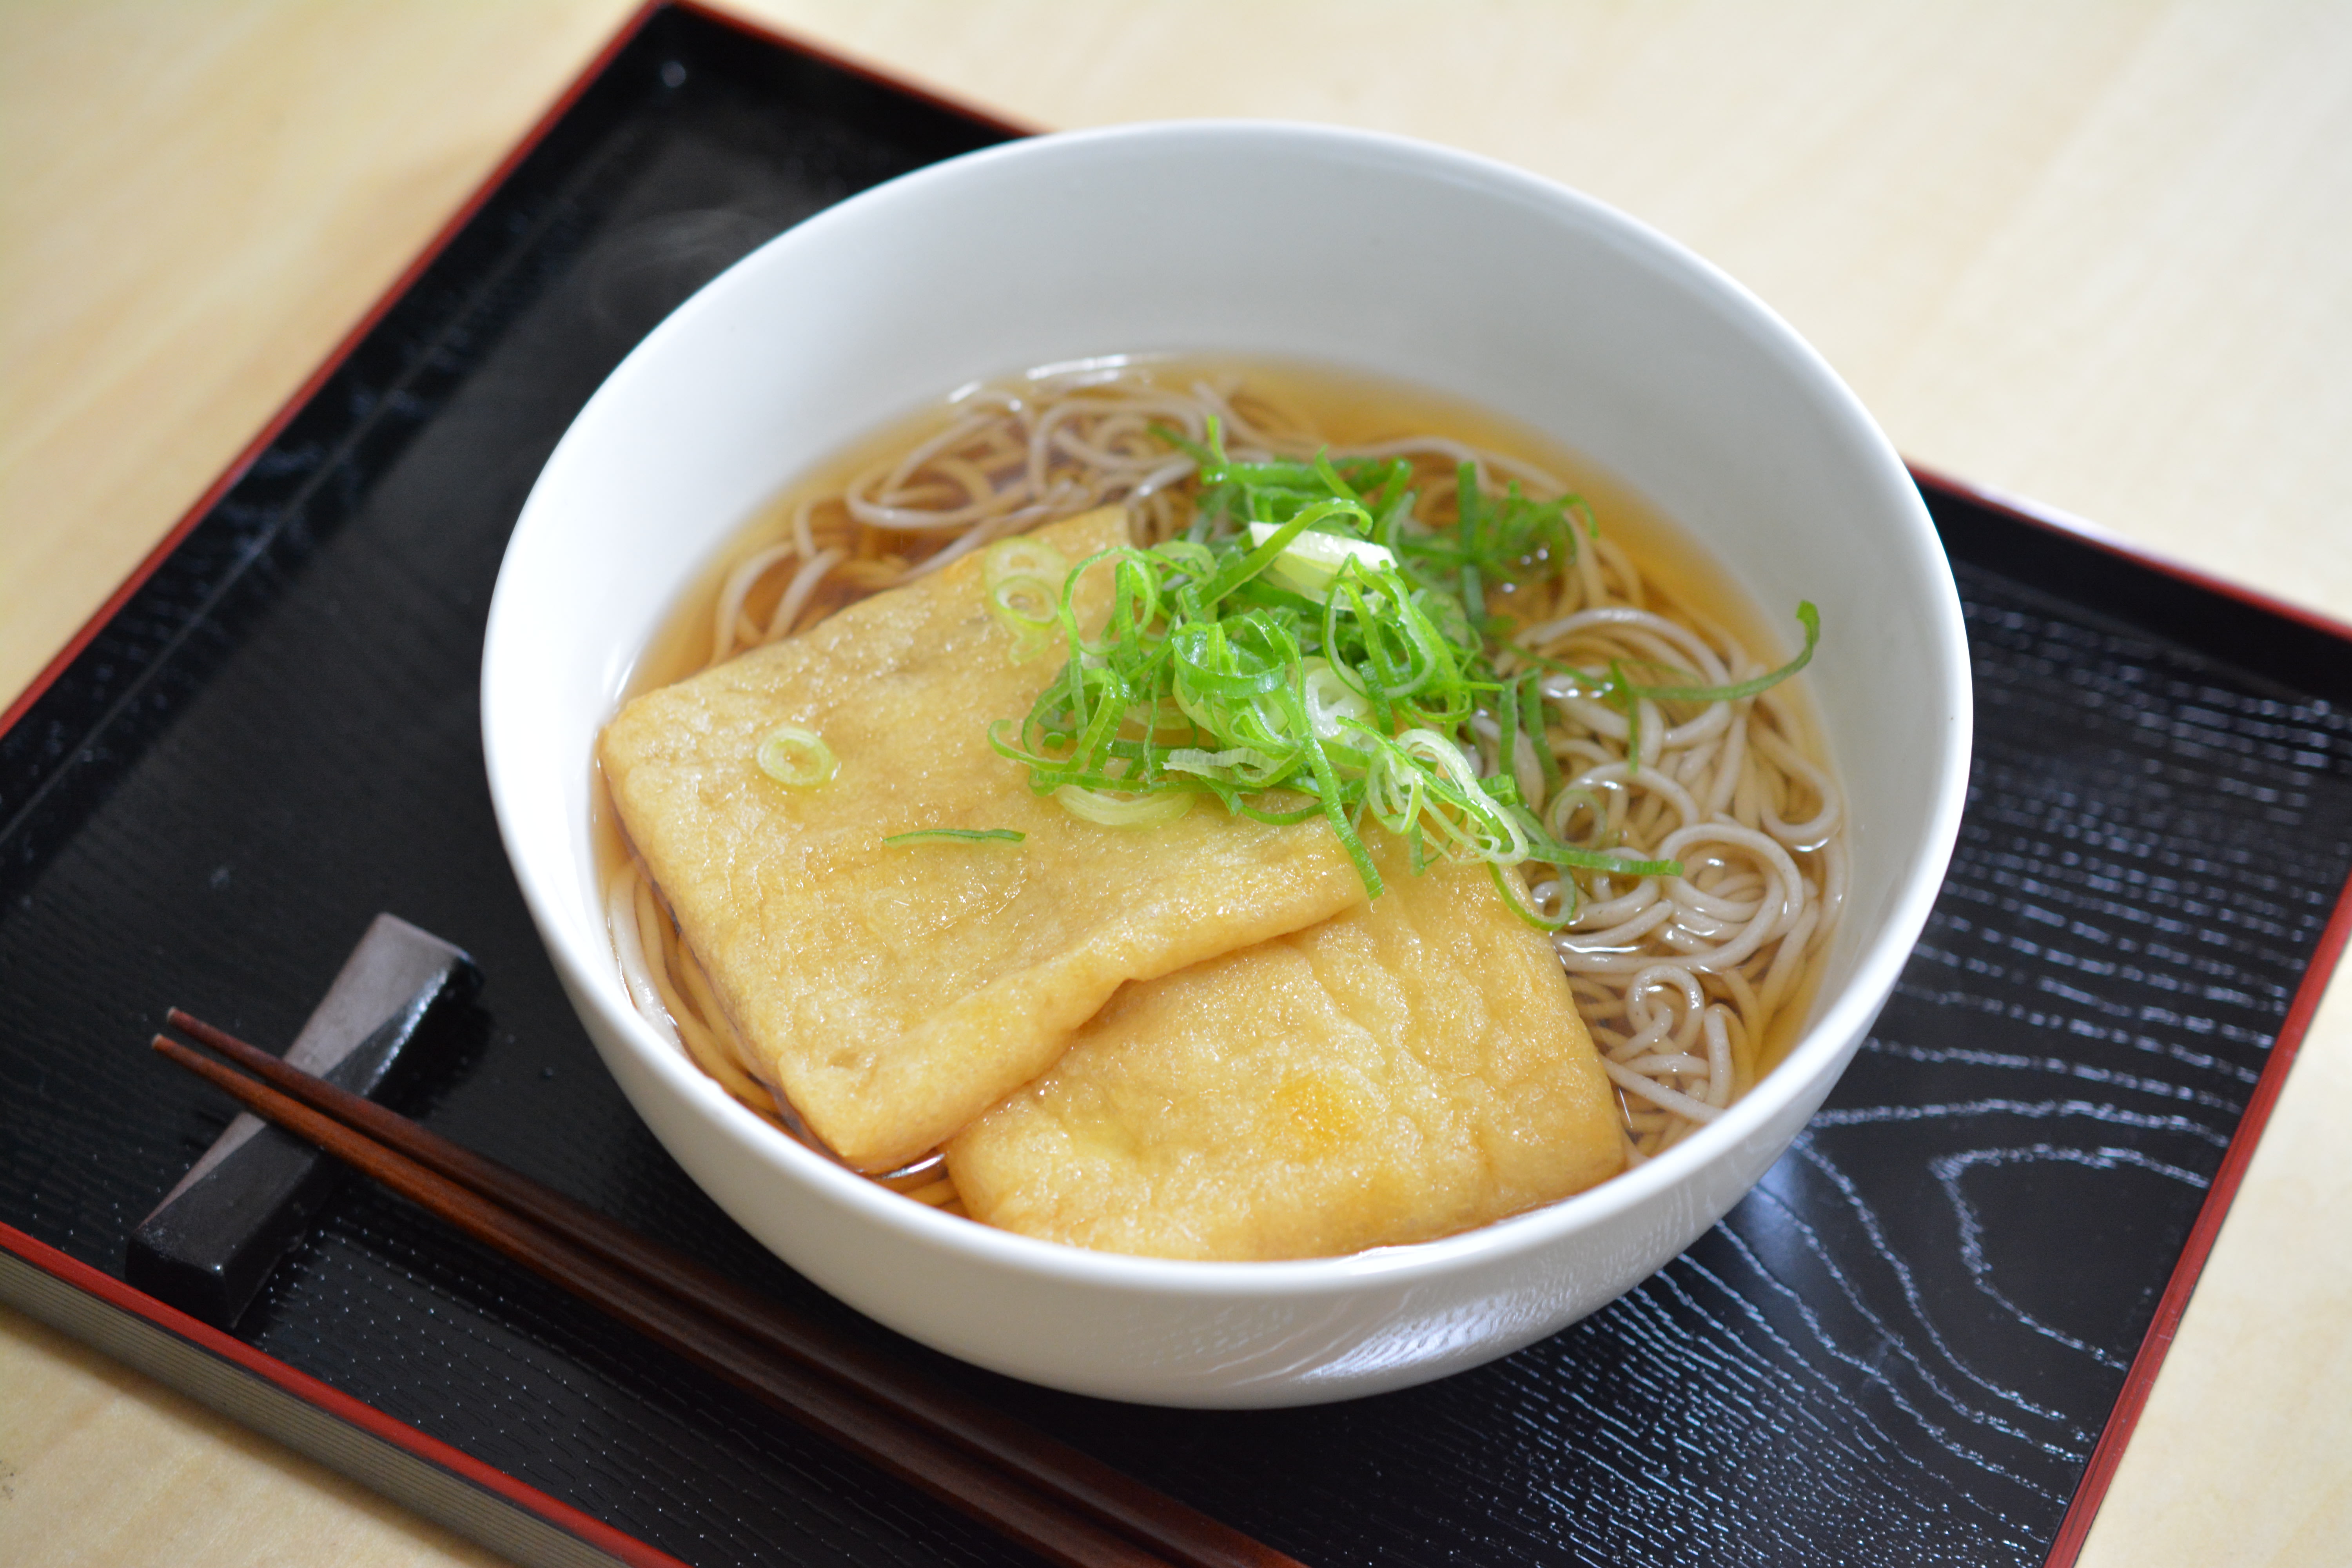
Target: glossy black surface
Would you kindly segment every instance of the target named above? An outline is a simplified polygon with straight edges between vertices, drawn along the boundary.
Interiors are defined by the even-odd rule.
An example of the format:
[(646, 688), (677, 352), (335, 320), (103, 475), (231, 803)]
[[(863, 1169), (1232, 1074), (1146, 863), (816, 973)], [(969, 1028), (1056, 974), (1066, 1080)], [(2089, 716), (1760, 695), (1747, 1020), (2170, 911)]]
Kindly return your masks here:
[[(2032, 1563), (2046, 1551), (2352, 859), (2352, 658), (2344, 646), (1944, 495), (1931, 495), (1959, 575), (1978, 663), (1979, 752), (1962, 844), (1937, 913), (1875, 1034), (1808, 1135), (1722, 1226), (1643, 1289), (1576, 1328), (1493, 1366), (1407, 1393), (1311, 1411), (1187, 1415), (1062, 1397), (943, 1363), (836, 1308), (725, 1222), (635, 1121), (568, 1011), (504, 867), (481, 775), (474, 687), (486, 601), (515, 510), (554, 439), (612, 363), (690, 289), (766, 236), (846, 193), (995, 133), (690, 15), (658, 16), (0, 750), (0, 1222), (119, 1272), (128, 1231), (222, 1127), (227, 1102), (149, 1058), (144, 1042), (174, 1003), (265, 1043), (289, 1039), (374, 911), (390, 909), (467, 948), (488, 975), (474, 1045), (408, 1103), (433, 1125), (979, 1391), (1313, 1563)], [(240, 1332), (258, 1347), (692, 1563), (1001, 1562), (996, 1542), (372, 1189), (353, 1184), (270, 1283)]]
[[(132, 1233), (125, 1249), (124, 1278), (135, 1287), (217, 1328), (233, 1328), (287, 1252), (305, 1236), (320, 1205), (341, 1184), (346, 1168), (313, 1145), (252, 1115), (236, 1118)], [(464, 952), (395, 917), (377, 916), (285, 1055), (289, 1062), (352, 1094), (381, 1099), (396, 1092), (400, 1082), (431, 1069), (432, 1048), (463, 1026), (480, 976)]]

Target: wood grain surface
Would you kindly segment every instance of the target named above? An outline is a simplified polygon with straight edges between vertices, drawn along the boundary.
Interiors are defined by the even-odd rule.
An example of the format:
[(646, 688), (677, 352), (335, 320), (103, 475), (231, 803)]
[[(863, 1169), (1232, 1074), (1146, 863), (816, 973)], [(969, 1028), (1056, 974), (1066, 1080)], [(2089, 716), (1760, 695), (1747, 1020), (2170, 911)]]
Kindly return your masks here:
[[(1822, 350), (1913, 459), (2053, 504), (2216, 574), (2352, 620), (2352, 6), (2203, 3), (1665, 5), (1018, 0), (767, 0), (740, 10), (1026, 121), (1060, 127), (1207, 113), (1265, 115), (1375, 126), (1492, 153), (1592, 191), (1693, 246), (1759, 292)], [(631, 9), (625, 0), (13, 0), (0, 6), (0, 690), (30, 681), (342, 335)], [(2341, 1563), (2352, 1524), (2352, 1249), (2336, 1220), (2352, 1200), (2352, 994), (2341, 984), (2324, 1005), (2089, 1544), (2094, 1564)], [(0, 1313), (0, 1559), (15, 1562), (483, 1562), (464, 1544), (15, 1317)]]

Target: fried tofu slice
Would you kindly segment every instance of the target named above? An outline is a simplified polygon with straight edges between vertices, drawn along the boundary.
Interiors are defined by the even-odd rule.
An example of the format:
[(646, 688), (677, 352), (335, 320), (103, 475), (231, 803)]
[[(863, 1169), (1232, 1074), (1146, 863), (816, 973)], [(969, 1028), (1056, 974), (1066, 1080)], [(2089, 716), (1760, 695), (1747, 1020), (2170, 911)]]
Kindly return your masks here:
[(993, 1226), (1094, 1249), (1168, 1258), (1246, 1261), (1328, 1256), (1447, 1236), (1579, 1192), (1620, 1171), (1624, 1149), (1610, 1087), (1550, 944), (1507, 910), (1483, 867), (1442, 864), (1419, 876), (1384, 864), (1388, 890), (1369, 905), (1317, 926), (1123, 989), (1042, 1079), (1016, 1092), (947, 1144), (948, 1166), (969, 1214)]
[[(1056, 1060), (1072, 1034), (1121, 986), (1317, 923), (1367, 899), (1346, 853), (1321, 823), (1276, 826), (1234, 817), (1209, 803), (1155, 828), (1108, 828), (1079, 820), (1028, 788), (1025, 772), (991, 749), (987, 725), (1024, 716), (1059, 660), (1013, 661), (1013, 637), (986, 609), (977, 552), (920, 580), (848, 607), (805, 632), (633, 700), (605, 730), (599, 758), (621, 824), (698, 959), (754, 1072), (780, 1092), (817, 1137), (857, 1169), (887, 1171), (922, 1153)], [(839, 761), (830, 783), (801, 790), (778, 784), (756, 764), (761, 740), (784, 723), (817, 731)], [(1039, 531), (1073, 563), (1127, 540), (1123, 512), (1114, 507)], [(1024, 843), (887, 845), (887, 837), (939, 827), (1018, 830)], [(1098, 626), (1108, 611), (1108, 572), (1082, 578), (1081, 623)]]

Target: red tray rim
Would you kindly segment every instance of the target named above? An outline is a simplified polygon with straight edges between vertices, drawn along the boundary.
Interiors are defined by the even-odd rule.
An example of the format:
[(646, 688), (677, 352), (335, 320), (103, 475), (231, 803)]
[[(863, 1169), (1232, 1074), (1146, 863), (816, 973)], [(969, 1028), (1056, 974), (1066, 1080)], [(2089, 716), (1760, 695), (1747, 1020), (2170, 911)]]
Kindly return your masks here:
[(215, 1358), (236, 1366), (315, 1408), (510, 1504), (636, 1568), (689, 1568), (677, 1559), (481, 1460), (219, 1331), (1, 1221), (0, 1249), (64, 1283)]

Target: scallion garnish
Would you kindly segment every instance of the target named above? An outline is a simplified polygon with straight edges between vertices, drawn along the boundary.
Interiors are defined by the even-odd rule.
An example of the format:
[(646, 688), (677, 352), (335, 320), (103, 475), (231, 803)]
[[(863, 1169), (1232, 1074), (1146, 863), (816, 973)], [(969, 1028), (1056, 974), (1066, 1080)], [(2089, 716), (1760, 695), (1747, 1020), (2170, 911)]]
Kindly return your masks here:
[(1158, 826), (1186, 815), (1194, 798), (1191, 794), (1164, 790), (1132, 795), (1116, 795), (1074, 784), (1063, 784), (1053, 791), (1057, 801), (1069, 814), (1101, 826), (1127, 827)]
[(1024, 661), (1053, 646), (1058, 624), (1056, 587), (1044, 579), (1029, 576), (1013, 576), (1003, 579), (985, 589), (990, 612), (1013, 634), (1015, 662)]
[(835, 754), (817, 732), (797, 726), (782, 725), (770, 731), (761, 742), (756, 755), (759, 767), (779, 784), (794, 788), (812, 788), (832, 780), (839, 765)]
[[(1626, 717), (1629, 727), (1629, 762), (1637, 769), (1641, 764), (1640, 703), (1644, 700), (1706, 705), (1752, 698), (1801, 672), (1809, 663), (1820, 638), (1818, 608), (1809, 601), (1801, 601), (1795, 615), (1805, 635), (1802, 647), (1795, 657), (1781, 667), (1745, 681), (1721, 685), (1654, 685), (1636, 682), (1628, 676), (1622, 662), (1612, 660), (1607, 671), (1600, 676), (1556, 665), (1580, 681), (1575, 695), (1609, 703)], [(1537, 658), (1523, 650), (1520, 657)]]
[(1068, 562), (1054, 545), (1034, 537), (1017, 536), (992, 543), (982, 557), (984, 581), (992, 587), (1008, 577), (1036, 578), (1058, 584), (1067, 574)]
[[(1414, 517), (1411, 465), (1400, 458), (1235, 463), (1213, 418), (1202, 444), (1158, 431), (1200, 465), (1196, 518), (1184, 536), (1150, 548), (1110, 548), (1052, 579), (1009, 553), (1023, 539), (991, 547), (991, 609), (1018, 630), (1041, 625), (1025, 578), (1060, 583), (1054, 611), (1067, 659), (1023, 720), (991, 726), (994, 748), (1029, 769), (1031, 786), (1087, 820), (1125, 826), (1168, 820), (1207, 795), (1233, 812), (1272, 823), (1323, 817), (1375, 896), (1382, 884), (1359, 829), (1368, 816), (1407, 843), (1415, 870), (1436, 858), (1484, 861), (1501, 869), (1532, 861), (1568, 870), (1637, 876), (1680, 873), (1680, 866), (1557, 842), (1538, 814), (1561, 784), (1535, 672), (1505, 680), (1488, 655), (1487, 593), (1561, 568), (1578, 550), (1581, 501), (1526, 499), (1515, 483), (1491, 494), (1466, 463), (1458, 473), (1456, 526), (1433, 530)], [(1078, 583), (1091, 571), (1110, 572), (1111, 608), (1100, 635), (1083, 637), (1075, 609)], [(1472, 720), (1495, 714), (1504, 741), (1496, 775), (1480, 776)], [(1701, 700), (1695, 689), (1639, 687), (1614, 672), (1611, 700)], [(1535, 743), (1544, 799), (1525, 799), (1515, 754), (1520, 732)], [(1534, 924), (1555, 929), (1573, 914), (1575, 882), (1561, 875), (1560, 914), (1548, 918), (1506, 889), (1513, 908)], [(1818, 636), (1818, 620), (1806, 605), (1807, 652), (1780, 671), (1736, 689), (1743, 697), (1801, 668)]]
[(886, 846), (901, 847), (947, 843), (1022, 843), (1026, 837), (1022, 831), (999, 828), (982, 829), (933, 828), (919, 830), (886, 837), (882, 841)]
[(1735, 701), (1756, 696), (1802, 670), (1809, 663), (1821, 637), (1817, 607), (1809, 601), (1800, 601), (1795, 615), (1804, 632), (1803, 647), (1797, 656), (1778, 668), (1744, 682), (1713, 687), (1699, 685), (1672, 686), (1628, 685), (1625, 689), (1632, 699), (1709, 704), (1719, 701)]
[(1062, 553), (1048, 542), (1025, 536), (996, 542), (982, 556), (985, 599), (992, 615), (1013, 635), (1015, 662), (1024, 661), (1055, 646), (1059, 624), (1059, 588), (1068, 573), (1068, 564)]

